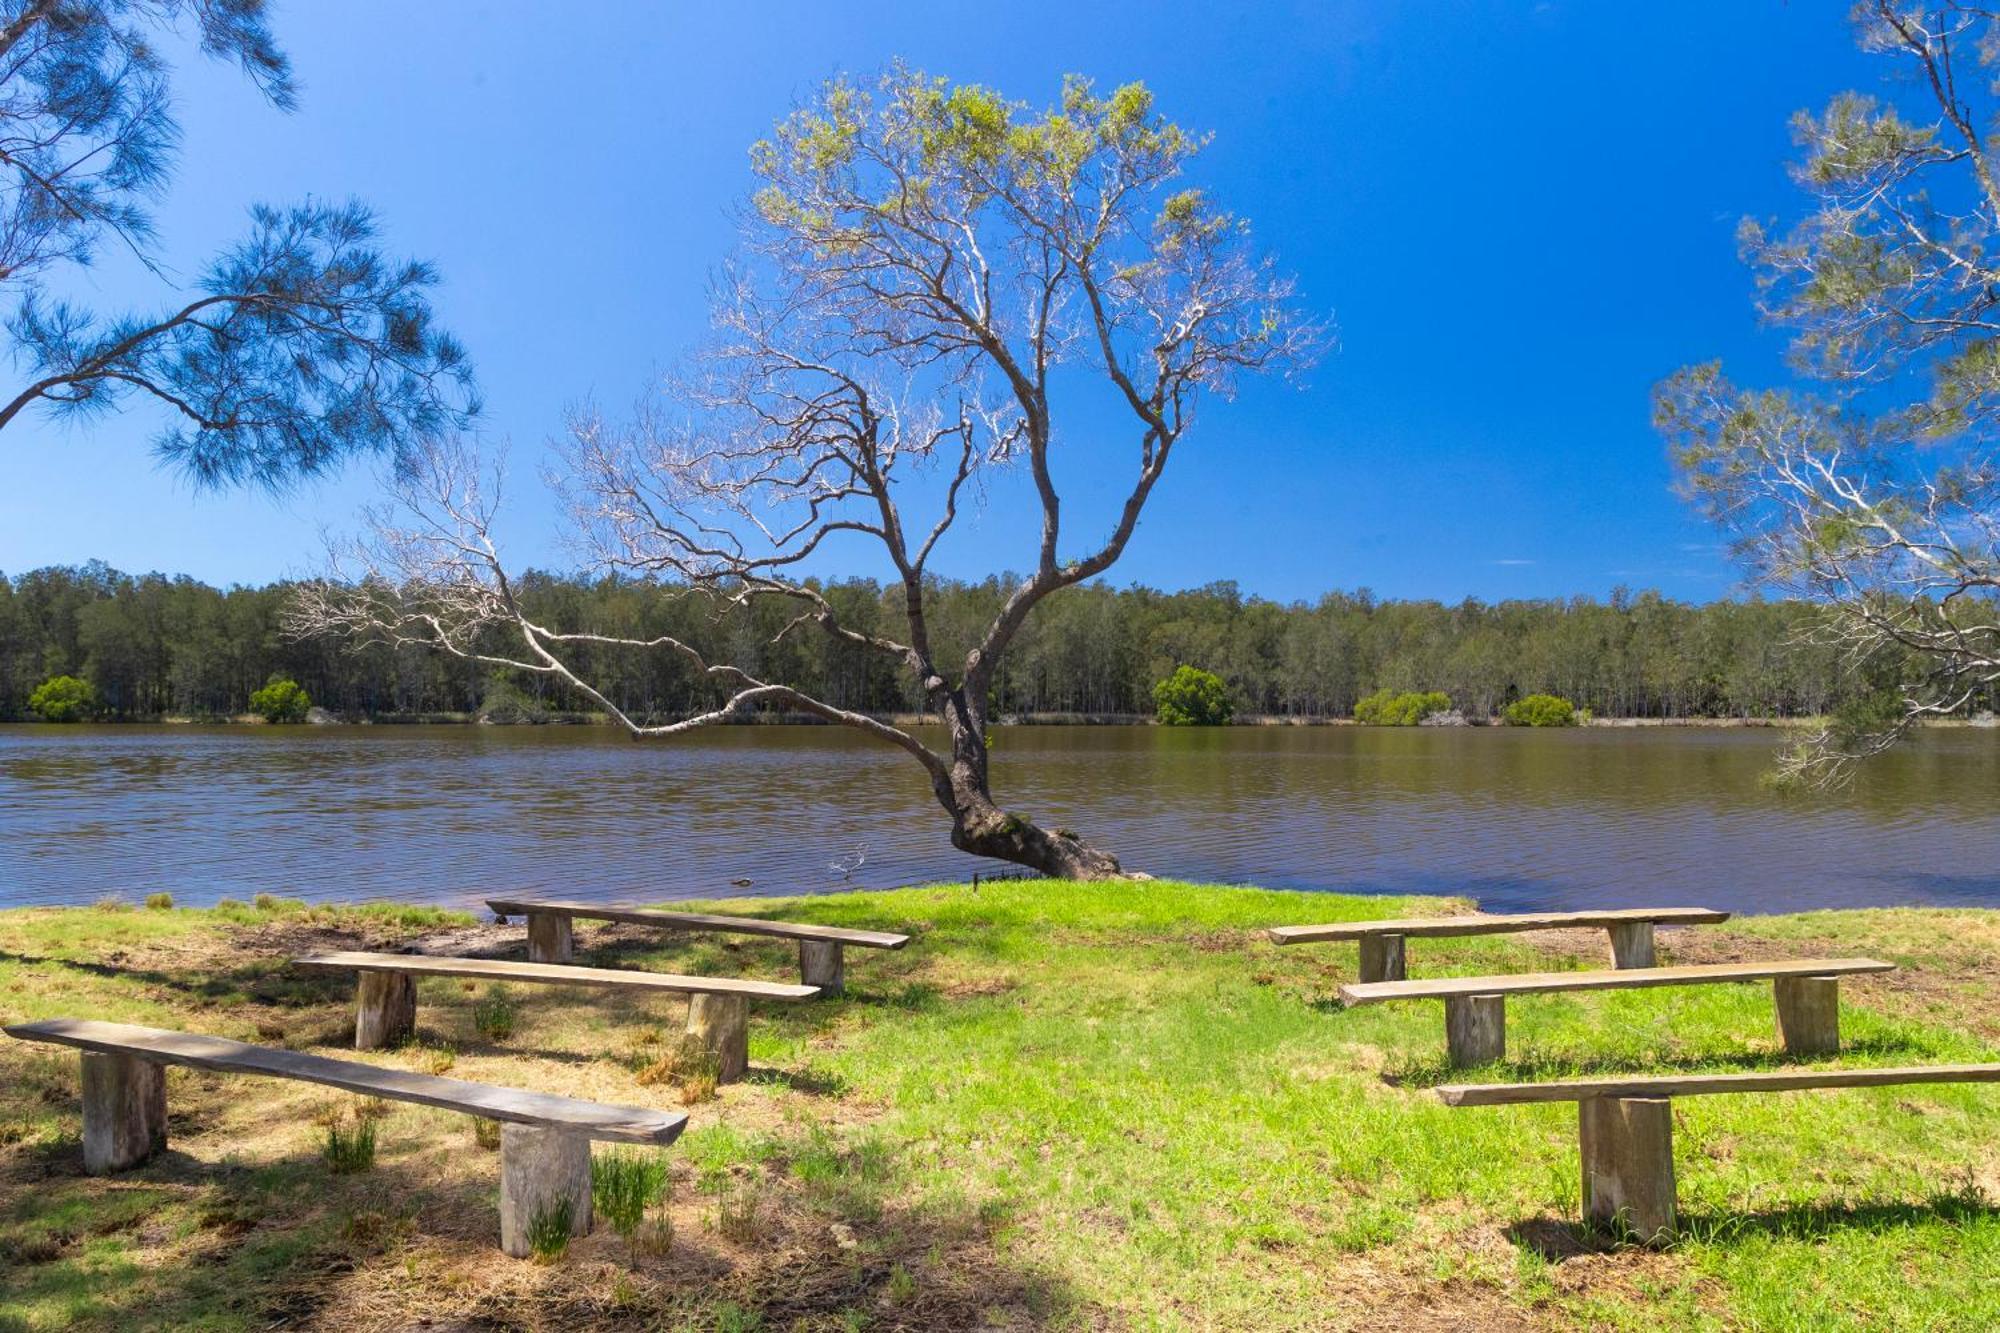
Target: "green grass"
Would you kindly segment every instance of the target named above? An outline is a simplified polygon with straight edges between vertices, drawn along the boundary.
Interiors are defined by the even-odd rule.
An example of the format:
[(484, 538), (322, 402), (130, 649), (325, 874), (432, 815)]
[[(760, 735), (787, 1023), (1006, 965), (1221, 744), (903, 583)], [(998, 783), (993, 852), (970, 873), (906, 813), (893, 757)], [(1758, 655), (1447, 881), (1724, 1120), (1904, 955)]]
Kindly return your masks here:
[[(1009, 882), (717, 905), (722, 910), (912, 932), (906, 951), (849, 951), (845, 1000), (756, 1010), (748, 1080), (690, 1108), (691, 1129), (662, 1156), (678, 1183), (658, 1220), (692, 1241), (641, 1254), (602, 1228), (576, 1246), (623, 1273), (610, 1303), (591, 1263), (540, 1269), (542, 1317), (581, 1329), (633, 1318), (666, 1327), (958, 1327), (1310, 1328), (1419, 1320), (1564, 1328), (1972, 1329), (2000, 1326), (2000, 1089), (1990, 1085), (1688, 1098), (1675, 1102), (1675, 1152), (1685, 1236), (1664, 1254), (1617, 1248), (1578, 1230), (1575, 1107), (1447, 1108), (1428, 1089), (1445, 1080), (1441, 1005), (1425, 1002), (1341, 1010), (1334, 996), (1356, 968), (1353, 945), (1272, 947), (1260, 926), (1445, 911), (1438, 900), (1361, 899), (1160, 883), (1081, 886)], [(310, 1119), (257, 1141), (234, 1138), (238, 1098), (286, 1086), (173, 1073), (174, 1135), (197, 1160), (95, 1182), (76, 1175), (74, 1060), (11, 1043), (0, 1045), (0, 1251), (23, 1246), (37, 1261), (0, 1272), (0, 1330), (155, 1319), (163, 1326), (257, 1327), (298, 1306), (308, 1273), (342, 1273), (334, 1289), (392, 1293), (410, 1317), (467, 1318), (500, 1307), (510, 1271), (493, 1248), (495, 1157), (474, 1149), (460, 1116), (403, 1109), (375, 1171), (332, 1179), (318, 1160)], [(241, 1035), (278, 1014), (293, 1044), (339, 1054), (351, 990), (290, 979), (279, 953), (244, 955), (240, 932), (309, 920), (365, 934), (428, 929), (429, 919), (381, 908), (353, 916), (284, 904), (274, 909), (0, 913), (0, 1018), (86, 1013)], [(1995, 1060), (1991, 987), (2000, 970), (2000, 913), (1907, 911), (1760, 918), (1702, 930), (1705, 948), (1881, 955), (1910, 965), (1896, 985), (1843, 984), (1843, 1065)], [(1476, 1077), (1543, 1079), (1594, 1073), (1781, 1068), (1768, 984), (1520, 997), (1508, 1001), (1509, 1059)], [(452, 1076), (680, 1109), (679, 1089), (640, 1076), (673, 1041), (677, 1015), (593, 992), (532, 988), (505, 1048), (460, 1046)], [(785, 979), (795, 959), (768, 941), (579, 933), (580, 962)], [(1413, 940), (1409, 967), (1420, 976), (1560, 968), (1546, 938)], [(413, 1070), (470, 1029), (483, 1001), (454, 982), (420, 986), (420, 1044), (369, 1058)], [(357, 1227), (352, 1218), (408, 1209), (409, 1225)]]

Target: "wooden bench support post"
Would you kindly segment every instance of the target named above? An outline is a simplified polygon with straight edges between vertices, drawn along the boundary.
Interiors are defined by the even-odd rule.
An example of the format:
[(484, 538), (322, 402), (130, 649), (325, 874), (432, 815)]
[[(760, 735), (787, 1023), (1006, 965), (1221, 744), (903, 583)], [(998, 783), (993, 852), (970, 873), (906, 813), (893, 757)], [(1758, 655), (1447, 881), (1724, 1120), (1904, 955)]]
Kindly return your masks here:
[(393, 1046), (409, 1038), (414, 1032), (416, 1005), (415, 980), (407, 974), (363, 970), (357, 973), (357, 1007), (354, 1048), (364, 1050)]
[(85, 1051), (81, 1055), (81, 1075), (84, 1167), (89, 1174), (103, 1174), (136, 1166), (166, 1146), (166, 1112), (164, 1070), (160, 1064), (130, 1055)]
[(1786, 1053), (1799, 1056), (1837, 1054), (1840, 1045), (1839, 1026), (1838, 979), (1831, 976), (1775, 977), (1773, 985), (1779, 1035)]
[(1586, 1222), (1649, 1244), (1663, 1243), (1672, 1239), (1675, 1225), (1675, 1185), (1671, 1133), (1672, 1123), (1671, 1100), (1665, 1097), (1596, 1096), (1579, 1100), (1579, 1133), (1582, 1173), (1582, 1207)]
[(573, 923), (570, 915), (547, 912), (531, 912), (527, 915), (528, 933), (528, 956), (530, 962), (564, 964), (573, 961)]
[(820, 987), (822, 999), (834, 997), (844, 994), (844, 946), (836, 941), (801, 940), (799, 945), (800, 977), (802, 984)]
[(1399, 934), (1364, 935), (1359, 941), (1360, 961), (1360, 981), (1366, 982), (1406, 980), (1405, 937)]
[(588, 1137), (556, 1128), (504, 1122), (501, 1129), (501, 1188), (500, 1195), (501, 1249), (517, 1259), (531, 1255), (530, 1228), (537, 1214), (559, 1209), (567, 1202), (570, 1212), (570, 1235), (588, 1235), (592, 1225), (591, 1154)]
[(740, 1080), (748, 1068), (748, 1000), (745, 996), (722, 994), (696, 994), (691, 996), (687, 1031), (702, 1041), (719, 1058), (718, 1083), (726, 1083)]
[(1657, 965), (1654, 922), (1636, 921), (1613, 925), (1608, 928), (1613, 964), (1617, 969), (1649, 968)]
[(1456, 1068), (1470, 1067), (1501, 1059), (1505, 1054), (1505, 998), (1499, 995), (1448, 996), (1445, 1000), (1446, 1037), (1450, 1065)]

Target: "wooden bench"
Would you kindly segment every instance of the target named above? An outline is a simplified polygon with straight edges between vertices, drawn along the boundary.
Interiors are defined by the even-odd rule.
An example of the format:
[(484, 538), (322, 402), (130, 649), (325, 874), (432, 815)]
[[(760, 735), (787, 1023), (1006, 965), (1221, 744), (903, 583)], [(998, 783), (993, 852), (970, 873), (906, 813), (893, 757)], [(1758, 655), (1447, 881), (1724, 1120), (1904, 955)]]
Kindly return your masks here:
[(560, 1096), (462, 1081), (243, 1043), (218, 1037), (91, 1020), (57, 1019), (6, 1026), (4, 1032), (19, 1040), (80, 1047), (84, 1166), (93, 1175), (134, 1167), (165, 1148), (167, 1128), (164, 1067), (169, 1064), (306, 1081), (367, 1095), (443, 1108), (501, 1122), (500, 1174), (501, 1248), (511, 1256), (529, 1255), (529, 1227), (538, 1213), (569, 1203), (572, 1234), (587, 1234), (592, 1224), (590, 1141), (596, 1139), (660, 1146), (676, 1140), (688, 1122), (686, 1114), (597, 1103)]
[(1671, 1097), (1707, 1094), (1877, 1087), (1920, 1083), (2000, 1082), (2000, 1063), (1919, 1067), (1617, 1078), (1524, 1084), (1444, 1085), (1434, 1090), (1448, 1106), (1481, 1106), (1570, 1101), (1578, 1103), (1583, 1213), (1587, 1221), (1655, 1244), (1672, 1238), (1675, 1227), (1675, 1187), (1672, 1145)]
[(1360, 946), (1360, 980), (1365, 983), (1405, 979), (1405, 939), (1414, 936), (1467, 936), (1568, 928), (1605, 928), (1608, 932), (1614, 968), (1649, 968), (1656, 965), (1655, 930), (1656, 925), (1712, 924), (1728, 920), (1730, 913), (1702, 908), (1664, 908), (1522, 914), (1476, 914), (1268, 928), (1267, 935), (1279, 945), (1333, 941), (1358, 941)]
[(791, 1001), (813, 998), (817, 989), (806, 985), (481, 959), (359, 952), (336, 952), (293, 959), (293, 966), (309, 969), (358, 972), (355, 1048), (370, 1049), (405, 1040), (414, 1030), (416, 1003), (414, 980), (417, 976), (452, 976), (510, 982), (575, 985), (685, 994), (690, 997), (687, 1029), (718, 1055), (720, 1083), (741, 1079), (748, 1063), (748, 1004), (751, 999)]
[(1785, 1050), (1794, 1055), (1820, 1055), (1838, 1051), (1838, 975), (1891, 971), (1896, 965), (1863, 957), (1755, 963), (1732, 963), (1629, 970), (1537, 973), (1344, 984), (1339, 990), (1344, 1006), (1412, 999), (1444, 999), (1449, 1062), (1457, 1068), (1498, 1060), (1505, 1055), (1505, 996), (1510, 995), (1772, 980), (1779, 1031)]
[(770, 921), (766, 919), (614, 907), (574, 901), (489, 899), (486, 904), (500, 917), (523, 915), (527, 917), (529, 957), (534, 962), (567, 963), (573, 958), (573, 918), (579, 917), (683, 931), (746, 934), (799, 940), (800, 981), (828, 997), (844, 994), (844, 948), (848, 946), (899, 950), (911, 939), (905, 934)]

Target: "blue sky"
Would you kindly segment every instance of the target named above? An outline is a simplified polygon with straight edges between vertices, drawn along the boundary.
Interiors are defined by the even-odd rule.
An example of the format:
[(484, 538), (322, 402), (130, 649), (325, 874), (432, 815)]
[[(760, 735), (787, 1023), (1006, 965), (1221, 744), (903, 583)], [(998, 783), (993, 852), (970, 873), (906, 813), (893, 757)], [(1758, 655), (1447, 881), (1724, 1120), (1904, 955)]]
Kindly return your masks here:
[[(1150, 84), (1166, 114), (1215, 135), (1196, 178), (1244, 216), (1339, 328), (1340, 347), (1300, 389), (1263, 383), (1204, 415), (1112, 579), (1175, 588), (1222, 579), (1286, 600), (1359, 585), (1395, 597), (1601, 595), (1621, 583), (1705, 601), (1736, 588), (1713, 534), (1671, 494), (1667, 458), (1648, 421), (1650, 385), (1683, 363), (1721, 356), (1746, 383), (1779, 378), (1781, 341), (1758, 325), (1732, 236), (1739, 217), (1790, 211), (1788, 116), (1844, 87), (1874, 86), (1878, 67), (1853, 49), (1839, 6), (1758, 0), (1642, 6), (1589, 3), (959, 5), (309, 4), (289, 0), (277, 21), (305, 89), (298, 113), (277, 114), (231, 69), (185, 58), (176, 77), (186, 148), (162, 226), (166, 259), (186, 273), (241, 230), (248, 203), (355, 194), (380, 210), (396, 250), (434, 258), (446, 278), (438, 304), (477, 359), (492, 439), (510, 441), (517, 506), (506, 535), (520, 564), (568, 564), (555, 513), (533, 482), (565, 406), (587, 397), (617, 409), (705, 329), (704, 281), (733, 241), (728, 211), (749, 187), (746, 148), (796, 99), (836, 71), (873, 72), (892, 58), (1041, 103), (1067, 71)], [(0, 570), (102, 558), (120, 567), (253, 583), (317, 568), (323, 529), (344, 529), (376, 489), (367, 466), (290, 496), (201, 493), (150, 463), (144, 410), (76, 430), (24, 419), (3, 443), (25, 484), (0, 490)], [(945, 554), (943, 572), (970, 576), (1024, 564), (1032, 548), (1018, 487), (999, 486), (985, 517)], [(1129, 454), (1079, 441), (1059, 460), (1078, 526), (1099, 523)], [(164, 303), (158, 282), (113, 262), (83, 284), (105, 306)]]

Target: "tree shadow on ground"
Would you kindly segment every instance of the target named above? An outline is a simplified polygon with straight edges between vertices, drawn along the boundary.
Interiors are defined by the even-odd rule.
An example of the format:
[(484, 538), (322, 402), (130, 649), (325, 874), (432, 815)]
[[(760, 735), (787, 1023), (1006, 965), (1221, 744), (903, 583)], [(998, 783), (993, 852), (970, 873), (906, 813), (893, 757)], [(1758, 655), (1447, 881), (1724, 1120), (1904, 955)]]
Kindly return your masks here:
[(61, 969), (102, 979), (150, 985), (206, 1002), (241, 999), (265, 1006), (303, 1007), (352, 999), (352, 983), (336, 975), (293, 972), (279, 959), (257, 961), (222, 970), (195, 968), (176, 971), (0, 951), (0, 962)]
[[(1474, 1081), (1540, 1082), (1603, 1077), (1742, 1072), (1774, 1072), (1799, 1067), (1780, 1050), (1750, 1050), (1675, 1054), (1635, 1053), (1572, 1054), (1536, 1051), (1532, 1048), (1517, 1058), (1468, 1068), (1452, 1068), (1442, 1055), (1409, 1060), (1385, 1069), (1380, 1078), (1390, 1086), (1427, 1089), (1438, 1085)], [(1935, 1043), (1909, 1036), (1878, 1036), (1842, 1044), (1841, 1057), (1934, 1057), (1944, 1053)]]
[[(1844, 1231), (1893, 1232), (1930, 1222), (1956, 1227), (1974, 1222), (2000, 1220), (2000, 1207), (1971, 1185), (1935, 1192), (1922, 1200), (1800, 1204), (1759, 1210), (1679, 1209), (1676, 1244), (1728, 1245), (1750, 1239), (1816, 1243)], [(1584, 1256), (1640, 1248), (1604, 1230), (1578, 1222), (1544, 1216), (1521, 1220), (1507, 1227), (1504, 1233), (1511, 1242), (1553, 1264)]]

